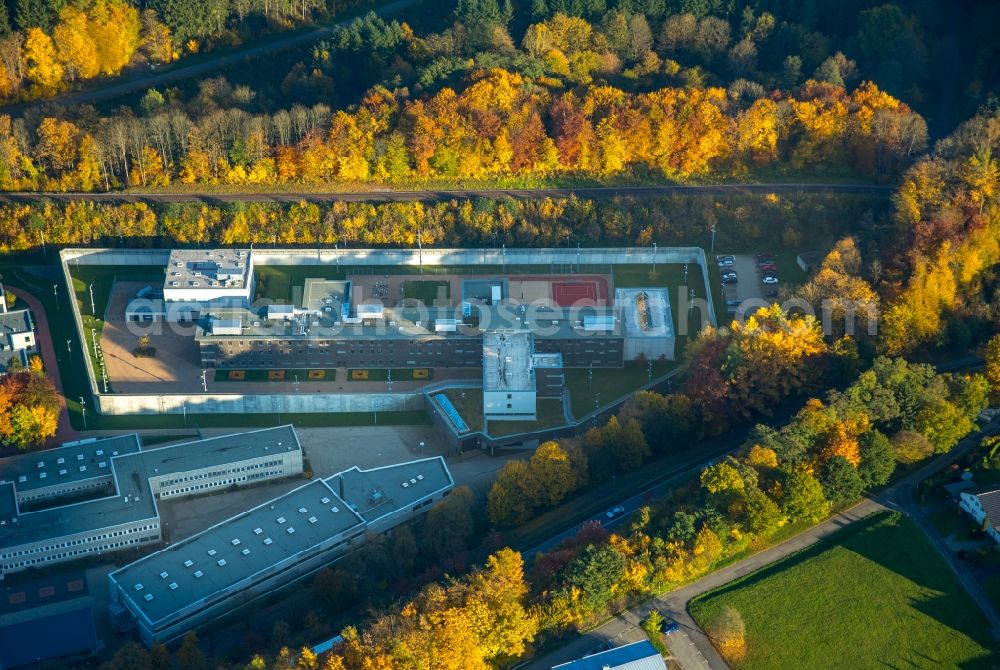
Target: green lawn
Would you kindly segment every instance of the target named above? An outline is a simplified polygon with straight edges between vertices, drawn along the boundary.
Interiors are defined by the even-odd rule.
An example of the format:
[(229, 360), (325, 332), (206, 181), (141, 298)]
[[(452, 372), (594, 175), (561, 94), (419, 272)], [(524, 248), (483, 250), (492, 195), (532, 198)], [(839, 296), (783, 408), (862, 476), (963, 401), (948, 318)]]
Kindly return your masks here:
[(495, 437), (510, 435), (566, 425), (561, 399), (553, 398), (537, 399), (536, 412), (536, 421), (491, 421), (488, 426), (488, 434)]
[(910, 520), (895, 513), (883, 513), (857, 523), (810, 548), (692, 601), (689, 611), (704, 628), (726, 604), (735, 607), (747, 625), (748, 656), (730, 664), (734, 670), (849, 668), (853, 669), (918, 668), (991, 668), (995, 646), (989, 635), (988, 622), (962, 588), (939, 555)]
[[(336, 369), (250, 369), (242, 370), (216, 369), (214, 375), (215, 382), (295, 382), (326, 381), (331, 382), (336, 380)], [(239, 373), (243, 373), (243, 379), (236, 378), (230, 373), (238, 373), (234, 376), (239, 377)], [(285, 373), (280, 376), (271, 373)]]
[(420, 300), (427, 306), (434, 306), (437, 301), (441, 300), (446, 302), (450, 301), (450, 289), (451, 283), (447, 281), (435, 280), (411, 280), (404, 281), (402, 286), (404, 298)]
[[(566, 385), (570, 392), (571, 408), (574, 417), (578, 418), (595, 409), (595, 399), (598, 399), (601, 406), (609, 403), (636, 390), (647, 383), (649, 379), (649, 364), (640, 364), (628, 361), (623, 368), (594, 368), (591, 376), (591, 370), (587, 368), (574, 368), (564, 370)], [(652, 367), (652, 379), (656, 379), (677, 367), (678, 363), (671, 361), (654, 361)]]

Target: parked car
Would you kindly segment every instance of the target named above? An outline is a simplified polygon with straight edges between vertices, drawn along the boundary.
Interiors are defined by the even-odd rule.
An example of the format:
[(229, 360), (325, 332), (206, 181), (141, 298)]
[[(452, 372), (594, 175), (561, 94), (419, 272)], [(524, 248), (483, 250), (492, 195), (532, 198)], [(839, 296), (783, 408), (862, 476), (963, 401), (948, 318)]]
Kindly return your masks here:
[(772, 264), (766, 264), (768, 265), (759, 266), (759, 271), (766, 274), (771, 273), (777, 273), (777, 267)]
[(733, 276), (725, 277), (723, 278), (722, 283), (728, 285), (736, 284), (738, 281), (737, 277), (734, 274)]
[(607, 519), (612, 519), (616, 518), (625, 514), (626, 510), (621, 506), (617, 506), (605, 512)]
[(731, 256), (717, 256), (717, 264), (720, 268), (723, 267), (732, 267), (735, 263), (735, 257)]
[(761, 281), (763, 284), (770, 285), (776, 285), (779, 283), (779, 279), (776, 275), (770, 274), (762, 276)]
[(765, 252), (759, 252), (756, 257), (758, 261), (763, 260), (773, 260), (774, 256), (772, 252), (763, 251)]
[(724, 282), (728, 280), (736, 281), (738, 278), (737, 272), (730, 270), (726, 270), (721, 273), (721, 277)]
[(678, 623), (668, 618), (664, 618), (660, 625), (660, 632), (663, 634), (668, 635), (676, 632), (680, 630)]

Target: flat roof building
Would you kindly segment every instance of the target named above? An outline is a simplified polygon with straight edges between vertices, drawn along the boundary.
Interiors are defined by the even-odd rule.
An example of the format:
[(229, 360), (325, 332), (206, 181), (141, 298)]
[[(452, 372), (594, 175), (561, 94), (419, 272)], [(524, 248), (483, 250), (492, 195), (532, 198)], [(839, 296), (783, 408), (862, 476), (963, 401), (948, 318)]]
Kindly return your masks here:
[[(0, 485), (0, 578), (7, 573), (162, 540), (157, 499), (186, 496), (301, 474), (303, 470), (302, 450), (291, 425), (244, 433), (234, 434), (141, 451), (136, 434), (70, 444), (61, 448), (11, 457), (1, 463), (4, 480)], [(101, 497), (80, 498), (98, 493)]]
[(219, 617), (316, 570), (364, 542), (366, 533), (383, 532), (425, 511), (448, 494), (455, 483), (441, 457), (366, 470), (355, 467), (328, 478), (313, 481), (109, 574), (113, 618), (117, 621), (132, 620), (145, 644), (173, 640), (194, 628)]
[(171, 250), (163, 289), (164, 302), (194, 302), (204, 308), (214, 305), (249, 306), (253, 295), (254, 275), (250, 249)]

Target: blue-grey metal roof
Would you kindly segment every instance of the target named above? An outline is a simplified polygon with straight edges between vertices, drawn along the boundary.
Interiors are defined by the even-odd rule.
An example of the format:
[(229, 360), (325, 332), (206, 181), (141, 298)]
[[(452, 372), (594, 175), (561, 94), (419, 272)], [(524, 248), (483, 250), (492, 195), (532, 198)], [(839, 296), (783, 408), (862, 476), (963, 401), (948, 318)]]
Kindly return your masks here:
[(662, 657), (648, 640), (643, 640), (560, 665), (554, 666), (552, 670), (666, 670), (666, 665)]

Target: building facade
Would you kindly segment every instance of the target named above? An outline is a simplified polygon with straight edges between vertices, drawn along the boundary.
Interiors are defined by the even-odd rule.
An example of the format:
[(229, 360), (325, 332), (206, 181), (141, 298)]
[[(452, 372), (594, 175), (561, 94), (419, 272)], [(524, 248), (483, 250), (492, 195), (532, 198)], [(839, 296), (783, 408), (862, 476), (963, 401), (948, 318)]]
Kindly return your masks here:
[(298, 475), (303, 473), (303, 456), (297, 437), (291, 425), (213, 438), (142, 451), (136, 434), (74, 443), (61, 448), (4, 459), (0, 489), (0, 576), (34, 567), (122, 550), (132, 546), (159, 543), (162, 536), (157, 500), (193, 495)]
[(367, 535), (388, 530), (429, 510), (431, 505), (447, 496), (455, 484), (442, 458), (433, 458), (368, 470), (355, 467), (328, 478), (316, 480), (109, 574), (112, 619), (119, 628), (133, 627), (146, 645), (174, 640), (193, 629), (246, 606), (262, 596), (309, 575), (366, 541)]

